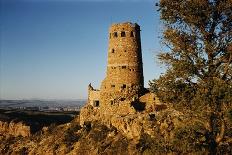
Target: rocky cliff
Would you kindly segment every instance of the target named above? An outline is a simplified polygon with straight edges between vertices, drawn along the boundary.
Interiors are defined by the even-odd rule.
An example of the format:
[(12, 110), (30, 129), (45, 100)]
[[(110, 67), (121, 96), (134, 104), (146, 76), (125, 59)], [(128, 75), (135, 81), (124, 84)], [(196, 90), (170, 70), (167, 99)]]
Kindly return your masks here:
[(10, 121), (11, 122), (4, 121), (0, 121), (0, 134), (5, 135), (18, 136), (29, 137), (31, 133), (30, 126), (29, 126), (22, 122), (18, 122)]
[[(95, 120), (89, 121), (85, 121), (81, 127), (78, 115), (72, 122), (57, 126), (53, 125), (29, 137), (7, 137), (3, 135), (0, 135), (0, 154), (8, 155), (13, 154), (27, 154), (31, 155), (35, 154), (40, 155), (57, 155), (55, 154), (64, 155), (68, 154), (71, 155), (128, 155), (142, 155), (165, 154), (209, 154), (208, 147), (205, 142), (206, 138), (204, 134), (206, 130), (204, 120), (199, 120), (197, 116), (193, 115), (187, 115), (176, 110), (168, 106), (167, 107), (153, 112), (135, 113), (130, 115), (118, 117), (112, 115), (110, 124)], [(219, 148), (219, 154), (231, 154), (232, 150), (231, 133), (231, 122), (228, 120), (228, 127), (230, 127), (227, 131), (226, 138)]]

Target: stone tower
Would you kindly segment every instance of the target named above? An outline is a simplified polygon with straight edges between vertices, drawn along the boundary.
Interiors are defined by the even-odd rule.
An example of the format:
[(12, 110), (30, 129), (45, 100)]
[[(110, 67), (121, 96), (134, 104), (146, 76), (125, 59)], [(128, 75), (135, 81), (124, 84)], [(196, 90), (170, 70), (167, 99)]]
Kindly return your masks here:
[[(128, 120), (133, 120), (138, 117), (138, 112), (144, 112), (149, 113), (155, 111), (160, 103), (156, 95), (144, 87), (143, 69), (141, 47), (140, 29), (140, 25), (127, 22), (125, 23), (120, 23), (114, 24), (110, 27), (109, 32), (109, 36), (108, 59), (106, 75), (105, 79), (102, 81), (100, 90), (94, 89), (89, 83), (88, 90), (88, 101), (86, 105), (81, 109), (80, 116), (80, 124), (83, 126), (85, 122), (98, 121), (102, 122), (110, 126), (112, 125), (128, 133), (124, 123), (120, 124), (120, 122), (124, 120), (125, 116), (132, 117)], [(148, 119), (147, 114), (144, 119)], [(138, 129), (133, 131), (138, 131), (142, 128)], [(131, 129), (135, 127), (131, 127), (127, 129)]]
[(140, 33), (140, 27), (137, 23), (133, 24), (128, 22), (126, 23), (122, 23), (114, 24), (110, 27), (109, 32), (109, 41), (108, 56), (107, 71), (105, 79), (102, 82), (100, 92), (100, 102), (112, 103), (118, 100), (122, 101), (126, 99), (130, 95), (138, 94), (143, 91), (144, 87), (143, 69), (141, 48)]

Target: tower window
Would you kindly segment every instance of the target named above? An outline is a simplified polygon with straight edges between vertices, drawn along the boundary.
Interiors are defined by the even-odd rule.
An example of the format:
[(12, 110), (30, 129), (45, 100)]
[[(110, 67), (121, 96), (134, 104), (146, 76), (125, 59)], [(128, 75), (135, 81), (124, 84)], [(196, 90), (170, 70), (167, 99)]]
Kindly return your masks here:
[(94, 107), (99, 107), (99, 103), (100, 105), (99, 100), (95, 100), (93, 101)]
[(113, 53), (116, 51), (113, 49), (110, 51)]
[(118, 36), (116, 31), (115, 33), (114, 31), (114, 37), (117, 37)]
[(115, 88), (115, 85), (111, 85), (112, 88)]
[(124, 98), (119, 99), (122, 101), (123, 101), (126, 99)]
[(132, 30), (130, 36), (133, 37), (134, 37), (134, 34)]
[(126, 69), (126, 66), (122, 66), (122, 69)]
[(125, 31), (122, 31), (121, 33), (121, 37), (126, 37), (126, 35)]
[(126, 84), (123, 84), (122, 87), (123, 89), (126, 88)]

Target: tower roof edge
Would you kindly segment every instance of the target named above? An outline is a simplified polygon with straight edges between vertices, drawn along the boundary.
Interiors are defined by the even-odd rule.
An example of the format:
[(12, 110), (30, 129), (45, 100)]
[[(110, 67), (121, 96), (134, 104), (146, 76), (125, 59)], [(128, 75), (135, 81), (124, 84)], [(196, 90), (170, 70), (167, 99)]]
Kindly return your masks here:
[(136, 23), (128, 22), (121, 22), (119, 23), (115, 23), (111, 24), (111, 28), (113, 26), (125, 25), (129, 25), (135, 27), (140, 26)]

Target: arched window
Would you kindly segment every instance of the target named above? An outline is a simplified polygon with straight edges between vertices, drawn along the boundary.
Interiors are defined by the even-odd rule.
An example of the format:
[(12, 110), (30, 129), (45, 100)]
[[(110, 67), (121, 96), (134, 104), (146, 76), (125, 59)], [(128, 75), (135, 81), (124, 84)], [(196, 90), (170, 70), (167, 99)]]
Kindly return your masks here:
[(122, 31), (121, 33), (121, 37), (126, 37), (126, 35), (125, 31)]

